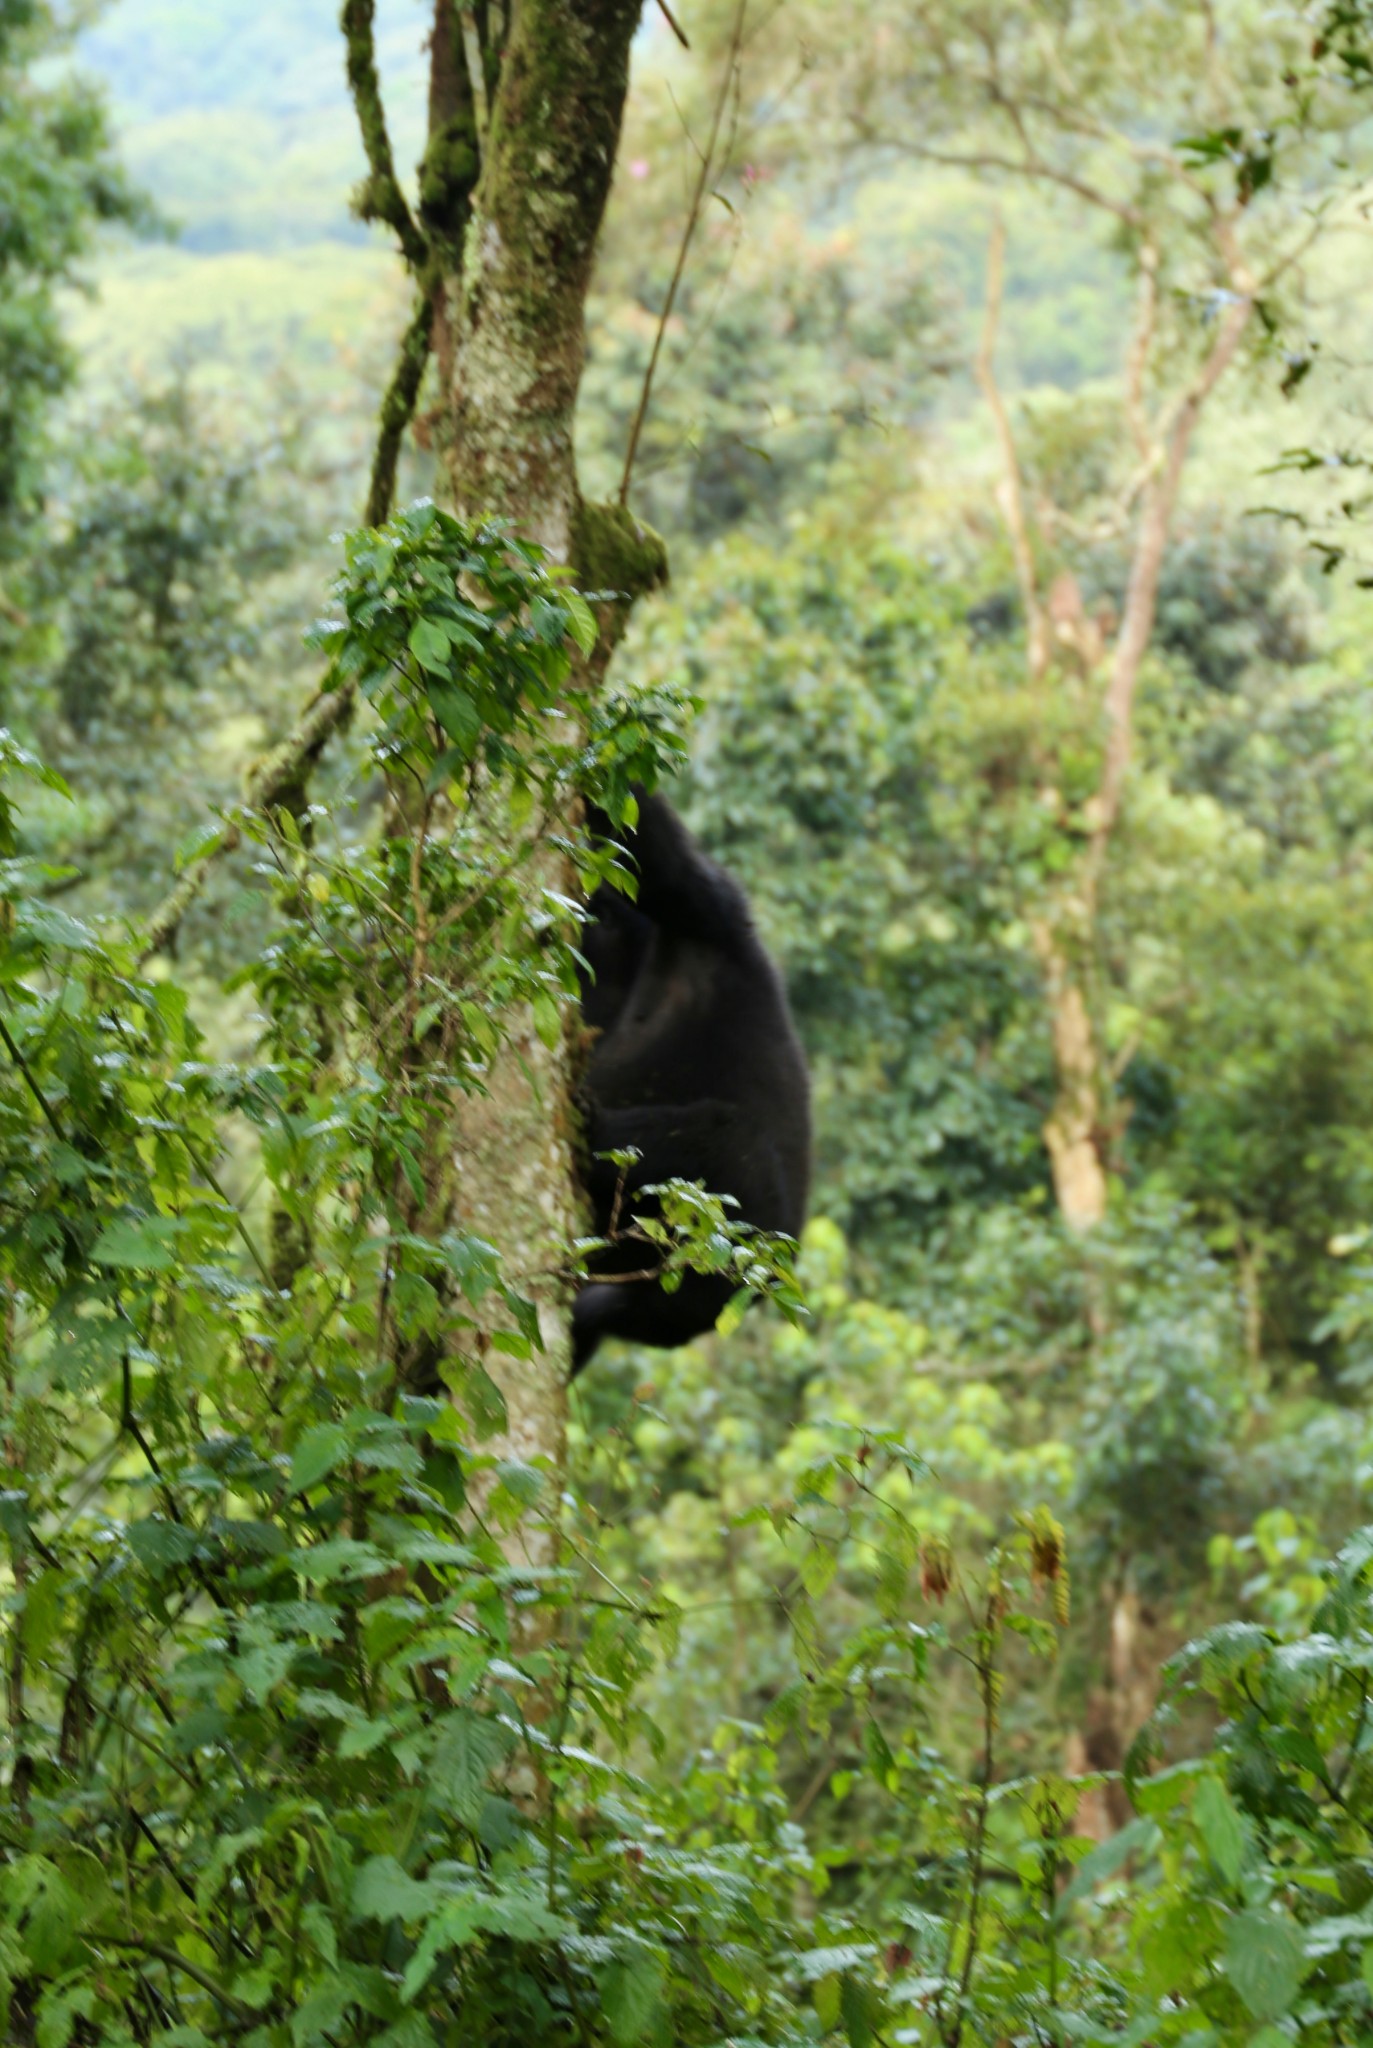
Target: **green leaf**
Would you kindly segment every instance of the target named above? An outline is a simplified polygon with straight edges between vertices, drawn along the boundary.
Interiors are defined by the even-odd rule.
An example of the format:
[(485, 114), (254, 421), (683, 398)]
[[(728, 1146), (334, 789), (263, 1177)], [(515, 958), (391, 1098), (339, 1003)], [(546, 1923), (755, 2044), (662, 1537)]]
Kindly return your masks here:
[(1201, 1781), (1193, 1801), (1193, 1817), (1214, 1864), (1229, 1884), (1237, 1883), (1244, 1864), (1247, 1844), (1243, 1821), (1219, 1778), (1210, 1775)]
[(478, 707), (467, 692), (451, 683), (429, 685), (429, 698), (439, 722), (463, 760), (470, 760), (482, 733), (483, 723)]
[(401, 1986), (402, 2002), (409, 2003), (416, 1997), (432, 1973), (439, 1954), (446, 1948), (461, 1946), (483, 1931), (505, 1935), (514, 1941), (539, 1942), (563, 1938), (573, 1930), (541, 1901), (525, 1893), (499, 1892), (470, 1894), (450, 1900), (428, 1923), (405, 1970)]
[(255, 1827), (221, 1836), (218, 1840), (196, 1884), (196, 1904), (203, 1916), (217, 1896), (227, 1876), (243, 1855), (260, 1846), (263, 1840), (263, 1829)]
[(316, 1584), (378, 1576), (387, 1570), (389, 1560), (373, 1546), (359, 1540), (340, 1537), (290, 1553), (291, 1569), (308, 1582)]
[(408, 1715), (398, 1714), (362, 1720), (352, 1724), (343, 1730), (337, 1746), (337, 1754), (340, 1760), (348, 1760), (368, 1755), (384, 1743), (393, 1741), (408, 1723)]
[(294, 1494), (306, 1491), (338, 1466), (347, 1456), (349, 1440), (347, 1431), (338, 1423), (325, 1423), (310, 1429), (300, 1438), (293, 1453), (289, 1489)]
[(568, 616), (568, 631), (584, 657), (590, 654), (598, 639), (598, 626), (592, 609), (580, 592), (572, 589), (565, 589), (559, 594)]
[(1276, 2021), (1289, 2011), (1299, 1991), (1305, 1965), (1302, 1939), (1299, 1928), (1291, 1920), (1271, 1913), (1252, 1910), (1237, 1915), (1230, 1923), (1226, 1941), (1225, 1962), (1230, 1981), (1252, 2015), (1259, 2021)]
[(812, 1544), (801, 1563), (801, 1575), (804, 1586), (813, 1599), (821, 1598), (832, 1582), (837, 1572), (838, 1560), (833, 1546), (817, 1541)]
[(22, 1940), (29, 1963), (40, 1976), (51, 1976), (64, 1961), (83, 1916), (83, 1903), (77, 1892), (67, 1883), (59, 1870), (45, 1859), (34, 1856), (24, 1858), (8, 1873), (5, 1889), (9, 1902), (23, 1913)]
[(1098, 1885), (1114, 1875), (1136, 1853), (1147, 1855), (1157, 1841), (1159, 1833), (1156, 1823), (1146, 1816), (1140, 1816), (1091, 1850), (1077, 1867), (1059, 1902), (1060, 1915)]
[(663, 2000), (663, 1971), (659, 1959), (651, 1954), (638, 1952), (628, 1957), (612, 1961), (601, 1973), (598, 1981), (602, 2007), (614, 2038), (624, 2048), (630, 2048), (653, 2034), (660, 2018)]
[(371, 1857), (359, 1870), (353, 1886), (352, 1907), (355, 1918), (388, 1922), (393, 1920), (413, 1921), (428, 1915), (441, 1895), (435, 1886), (415, 1879), (406, 1872), (394, 1856), (382, 1854)]
[(72, 2039), (78, 2019), (90, 2019), (95, 2014), (99, 1998), (97, 1987), (89, 1982), (69, 1986), (57, 1994), (49, 1993), (43, 1997), (36, 2029), (36, 2048), (67, 2048)]
[(287, 1675), (296, 1655), (296, 1645), (291, 1642), (257, 1647), (232, 1660), (232, 1668), (252, 1700), (262, 1704)]
[(415, 621), (409, 636), (409, 649), (422, 669), (441, 675), (448, 674), (450, 662), (449, 642), (445, 633), (432, 621), (422, 618)]
[(753, 1297), (751, 1290), (745, 1288), (735, 1292), (726, 1303), (716, 1319), (715, 1330), (722, 1338), (732, 1335), (740, 1325)]
[(149, 1216), (141, 1218), (121, 1218), (103, 1229), (90, 1255), (96, 1264), (112, 1267), (164, 1271), (169, 1270), (176, 1264), (174, 1245), (183, 1228), (181, 1220), (174, 1217)]
[(227, 828), (217, 821), (208, 825), (202, 824), (184, 838), (177, 847), (174, 859), (174, 868), (178, 873), (217, 849), (224, 837)]
[(130, 1547), (141, 1564), (155, 1576), (184, 1564), (194, 1555), (196, 1544), (195, 1532), (182, 1525), (157, 1516), (128, 1525), (127, 1534)]
[(429, 1790), (433, 1804), (448, 1808), (466, 1823), (473, 1826), (478, 1818), (492, 1768), (508, 1753), (512, 1738), (506, 1729), (497, 1721), (462, 1708), (445, 1717), (430, 1767)]
[(822, 2027), (827, 2033), (837, 2025), (840, 2014), (842, 1978), (837, 1974), (831, 1974), (820, 1979), (814, 1983), (812, 1991), (813, 2002)]
[(847, 1974), (840, 1981), (840, 2013), (850, 2048), (869, 2048), (874, 2038), (873, 2023), (874, 2002), (871, 1987), (859, 1979)]
[(546, 990), (540, 989), (535, 992), (532, 1004), (535, 1026), (541, 1040), (550, 1050), (556, 1047), (561, 1037), (562, 1027), (561, 1015), (556, 1003)]

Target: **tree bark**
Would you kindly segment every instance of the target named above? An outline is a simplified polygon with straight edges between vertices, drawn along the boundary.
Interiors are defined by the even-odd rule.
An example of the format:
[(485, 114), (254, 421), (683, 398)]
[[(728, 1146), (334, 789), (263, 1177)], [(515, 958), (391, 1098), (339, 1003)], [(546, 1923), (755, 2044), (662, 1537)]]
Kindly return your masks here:
[[(445, 88), (432, 96), (462, 140), (479, 128), (481, 164), (461, 236), (434, 237), (431, 271), (440, 388), (437, 428), (454, 508), (467, 517), (495, 513), (572, 570), (581, 586), (620, 593), (620, 601), (601, 605), (601, 639), (591, 661), (592, 681), (599, 681), (632, 599), (664, 578), (663, 544), (620, 506), (587, 506), (578, 490), (573, 423), (585, 352), (584, 308), (616, 155), (640, 0), (520, 0), (504, 47), (482, 43), (478, 86), (490, 96), (483, 121), (452, 44), (458, 18), (451, 0), (436, 0), (435, 63), (447, 66)], [(452, 1136), (454, 1221), (500, 1246), (508, 1278), (537, 1304), (544, 1350), (526, 1362), (491, 1353), (485, 1363), (505, 1397), (510, 1430), (499, 1452), (545, 1469), (556, 1505), (563, 1463), (570, 1343), (567, 1247), (578, 1231), (572, 1036), (548, 1047), (522, 1015), (487, 1077), (487, 1093), (461, 1104)], [(575, 890), (562, 856), (548, 845), (529, 873), (529, 890)], [(552, 1517), (526, 1520), (521, 1537), (530, 1562), (544, 1566), (557, 1554)]]
[(1108, 1187), (1102, 1148), (1101, 1063), (1092, 1018), (1082, 986), (1056, 926), (1042, 916), (1031, 927), (1033, 941), (1044, 975), (1054, 1055), (1056, 1090), (1054, 1105), (1042, 1128), (1059, 1210), (1068, 1228), (1080, 1234), (1094, 1228), (1105, 1217)]

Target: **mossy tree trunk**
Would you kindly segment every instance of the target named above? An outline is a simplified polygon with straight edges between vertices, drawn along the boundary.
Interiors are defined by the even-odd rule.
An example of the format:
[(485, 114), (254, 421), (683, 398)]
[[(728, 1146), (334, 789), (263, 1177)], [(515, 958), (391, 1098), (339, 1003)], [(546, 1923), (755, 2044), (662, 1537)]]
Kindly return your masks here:
[[(430, 124), (416, 213), (411, 214), (391, 167), (372, 54), (371, 0), (345, 0), (343, 23), (370, 174), (358, 196), (358, 211), (391, 225), (417, 284), (417, 310), (383, 414), (386, 429), (408, 417), (431, 348), (440, 387), (430, 422), (455, 509), (465, 515), (498, 514), (572, 570), (582, 587), (621, 594), (601, 609), (602, 636), (591, 662), (599, 680), (632, 600), (664, 578), (663, 545), (622, 507), (586, 505), (578, 487), (574, 449), (575, 412), (585, 352), (585, 303), (618, 145), (640, 0), (495, 0), (464, 11), (455, 0), (435, 0), (431, 46)], [(546, 1047), (527, 1018), (516, 1017), (483, 1096), (466, 1101), (457, 1117), (448, 1158), (433, 1160), (434, 1185), (452, 1189), (453, 1220), (500, 1246), (508, 1275), (538, 1306), (545, 1350), (526, 1363), (492, 1355), (486, 1362), (506, 1398), (510, 1456), (546, 1466), (555, 1484), (562, 1469), (570, 1343), (566, 1247), (578, 1229), (570, 1039)], [(551, 844), (529, 885), (567, 891), (570, 880)], [(374, 480), (372, 517), (384, 517), (394, 485), (395, 450)], [(533, 1561), (547, 1562), (552, 1535)]]

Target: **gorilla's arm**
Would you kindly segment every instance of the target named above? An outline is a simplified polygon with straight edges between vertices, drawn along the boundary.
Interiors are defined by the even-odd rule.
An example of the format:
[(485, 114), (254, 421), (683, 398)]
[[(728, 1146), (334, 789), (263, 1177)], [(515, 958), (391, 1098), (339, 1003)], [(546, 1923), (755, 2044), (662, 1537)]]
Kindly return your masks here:
[(602, 813), (588, 814), (593, 830), (621, 842), (638, 872), (637, 910), (666, 932), (701, 940), (727, 951), (755, 943), (749, 906), (742, 889), (697, 846), (665, 798), (636, 789), (640, 817), (635, 830), (612, 826)]

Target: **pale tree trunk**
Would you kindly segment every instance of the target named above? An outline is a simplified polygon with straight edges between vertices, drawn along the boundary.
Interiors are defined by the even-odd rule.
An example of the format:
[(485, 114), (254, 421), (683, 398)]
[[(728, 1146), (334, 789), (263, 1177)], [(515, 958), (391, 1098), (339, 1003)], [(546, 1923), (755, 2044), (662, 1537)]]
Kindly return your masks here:
[[(1157, 290), (1157, 253), (1147, 245), (1141, 253), (1139, 308), (1127, 364), (1125, 408), (1142, 466), (1136, 488), (1141, 500), (1124, 612), (1115, 642), (1103, 705), (1106, 736), (1101, 782), (1087, 809), (1092, 837), (1076, 889), (1031, 921), (1032, 940), (1043, 972), (1055, 1067), (1055, 1101), (1042, 1129), (1059, 1210), (1069, 1228), (1081, 1234), (1102, 1222), (1107, 1206), (1106, 1103), (1109, 1085), (1081, 966), (1093, 942), (1101, 877), (1123, 799), (1132, 747), (1134, 711), (1140, 671), (1153, 634), (1160, 578), (1187, 456), (1201, 409), (1234, 358), (1252, 311), (1251, 283), (1243, 273), (1200, 369), (1157, 439), (1148, 430), (1144, 382), (1155, 330)], [(1004, 228), (996, 221), (989, 246), (984, 325), (975, 369), (993, 420), (1003, 466), (997, 498), (1008, 528), (1026, 618), (1028, 670), (1033, 683), (1046, 677), (1053, 657), (1048, 613), (1040, 595), (1014, 432), (993, 368), (1004, 273)], [(1081, 653), (1086, 644), (1077, 636), (1068, 636)]]
[(1043, 972), (1055, 1064), (1055, 1101), (1042, 1129), (1059, 1209), (1067, 1226), (1077, 1234), (1088, 1231), (1104, 1219), (1108, 1188), (1102, 1145), (1101, 1065), (1096, 1036), (1082, 980), (1062, 940), (1060, 928), (1046, 917), (1031, 923), (1032, 940)]
[[(1130, 763), (1139, 675), (1153, 635), (1161, 577), (1187, 457), (1202, 408), (1235, 357), (1252, 313), (1253, 282), (1231, 261), (1236, 288), (1201, 367), (1157, 437), (1149, 431), (1144, 386), (1157, 316), (1157, 256), (1148, 245), (1141, 252), (1139, 308), (1126, 373), (1126, 413), (1141, 465), (1130, 499), (1140, 502), (1124, 611), (1114, 644), (1104, 700), (1105, 746), (1100, 784), (1088, 807), (1091, 841), (1074, 887), (1031, 921), (1032, 939), (1044, 978), (1055, 1069), (1055, 1100), (1042, 1129), (1059, 1212), (1070, 1231), (1085, 1237), (1104, 1220), (1108, 1201), (1107, 1116), (1110, 1083), (1089, 1002), (1083, 966), (1093, 946), (1102, 877), (1123, 804)], [(1126, 1560), (1110, 1604), (1106, 1683), (1088, 1702), (1086, 1727), (1069, 1738), (1064, 1762), (1070, 1771), (1120, 1771), (1128, 1745), (1153, 1706), (1153, 1661), (1142, 1648), (1139, 1605)], [(991, 366), (1005, 249), (998, 222), (989, 254), (986, 321), (976, 369), (997, 433), (1004, 471), (998, 498), (1008, 525), (1027, 619), (1027, 654), (1031, 680), (1040, 681), (1051, 667), (1051, 643), (1038, 591), (1014, 433)], [(1118, 1782), (1083, 1799), (1078, 1824), (1100, 1839), (1130, 1818), (1128, 1800)], [(1095, 1342), (1106, 1335), (1105, 1306), (1089, 1272), (1088, 1320)]]
[[(461, 242), (444, 251), (433, 291), (440, 375), (438, 431), (454, 506), (467, 517), (494, 512), (572, 569), (581, 583), (636, 595), (660, 580), (666, 567), (661, 544), (620, 507), (587, 507), (580, 496), (574, 457), (574, 418), (585, 353), (584, 306), (616, 153), (640, 0), (520, 0), (505, 47), (487, 49), (482, 73), (467, 80), (480, 134), (481, 167)], [(561, 1490), (570, 1348), (567, 1248), (581, 1224), (574, 1166), (573, 1045), (570, 1033), (547, 1047), (526, 1013), (508, 1021), (509, 1041), (492, 1066), (486, 1093), (462, 1104), (453, 1136), (453, 1220), (499, 1246), (507, 1275), (537, 1305), (544, 1349), (525, 1362), (491, 1352), (484, 1363), (505, 1398), (510, 1430), (497, 1452), (546, 1469), (552, 1508)], [(528, 888), (572, 893), (576, 884), (561, 855), (547, 846), (528, 870)], [(557, 1551), (553, 1516), (526, 1519), (520, 1540), (532, 1563), (547, 1564)], [(450, 67), (463, 100), (457, 49), (438, 40), (456, 26), (451, 0), (439, 0), (433, 56)], [(628, 607), (602, 608), (602, 639), (592, 663), (600, 674)]]
[[(469, 519), (494, 513), (571, 570), (584, 587), (621, 594), (601, 608), (601, 638), (588, 666), (599, 682), (632, 600), (664, 578), (663, 544), (623, 506), (586, 505), (577, 486), (573, 423), (585, 352), (584, 307), (618, 147), (632, 44), (643, 0), (490, 0), (480, 9), (434, 0), (428, 142), (420, 173), (420, 204), (412, 215), (392, 164), (372, 45), (372, 0), (343, 0), (349, 75), (370, 167), (357, 210), (392, 227), (417, 286), (416, 311), (386, 403), (370, 512), (384, 518), (394, 489), (396, 452), (431, 350), (440, 388), (427, 425), (442, 456), (453, 508)], [(508, 1042), (491, 1064), (484, 1093), (463, 1101), (429, 1161), (430, 1209), (499, 1247), (505, 1274), (537, 1307), (544, 1350), (525, 1362), (488, 1350), (483, 1362), (504, 1396), (510, 1428), (497, 1453), (546, 1470), (546, 1504), (556, 1506), (563, 1463), (570, 1346), (568, 1248), (580, 1225), (574, 1160), (573, 1045), (570, 1032), (550, 1049), (525, 1014), (506, 1019)], [(527, 868), (531, 906), (545, 888), (575, 894), (575, 877), (547, 841)], [(528, 1519), (522, 1541), (532, 1563), (545, 1564), (557, 1553), (552, 1516)], [(496, 817), (490, 828), (503, 844), (518, 837), (514, 819)]]

